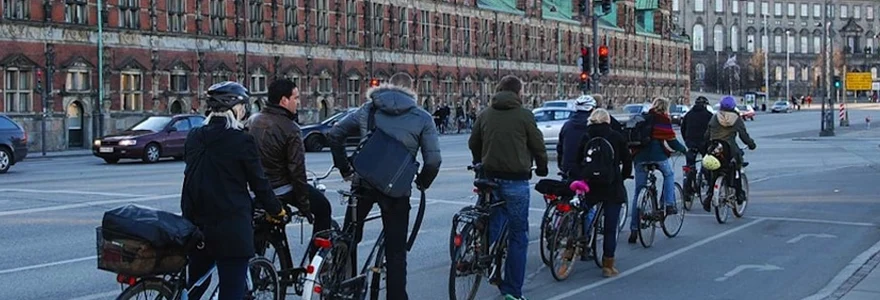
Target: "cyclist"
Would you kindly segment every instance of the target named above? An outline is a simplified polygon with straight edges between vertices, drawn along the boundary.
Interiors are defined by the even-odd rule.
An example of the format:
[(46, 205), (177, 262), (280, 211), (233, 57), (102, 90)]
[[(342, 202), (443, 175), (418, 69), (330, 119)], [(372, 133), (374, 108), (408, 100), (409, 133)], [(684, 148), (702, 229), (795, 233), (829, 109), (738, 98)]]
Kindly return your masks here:
[[(395, 75), (389, 79), (390, 84), (384, 84), (369, 90), (366, 95), (370, 101), (361, 106), (358, 110), (337, 123), (329, 132), (329, 142), (334, 162), (341, 174), (347, 180), (353, 180), (352, 187), (358, 197), (357, 216), (359, 220), (365, 219), (375, 202), (380, 208), (385, 232), (387, 281), (387, 299), (402, 300), (408, 299), (406, 291), (406, 244), (410, 205), (409, 196), (395, 198), (385, 195), (357, 179), (345, 154), (345, 139), (349, 136), (363, 136), (367, 131), (368, 116), (373, 106), (377, 109), (374, 118), (376, 128), (395, 138), (407, 147), (413, 156), (421, 150), (423, 166), (415, 181), (418, 189), (425, 190), (430, 186), (438, 174), (441, 160), (437, 130), (432, 121), (431, 115), (417, 106), (415, 93), (411, 89), (412, 83), (407, 75)], [(362, 228), (358, 228), (356, 242), (362, 239)], [(383, 165), (381, 161), (376, 165)]]
[[(691, 169), (686, 174), (684, 189), (684, 194), (689, 195), (695, 191), (690, 190), (691, 186), (689, 183), (695, 181), (695, 163), (697, 155), (705, 155), (705, 147), (706, 143), (705, 134), (708, 128), (708, 124), (713, 115), (707, 108), (708, 100), (706, 97), (700, 96), (696, 98), (695, 105), (688, 111), (682, 119), (680, 129), (681, 133), (684, 138), (686, 146), (689, 150), (686, 155), (686, 160), (687, 166)], [(709, 203), (704, 199), (700, 199), (705, 211), (710, 211)]]
[[(736, 100), (731, 96), (724, 96), (721, 101), (719, 112), (713, 116), (709, 123), (705, 137), (710, 141), (720, 140), (726, 142), (726, 147), (736, 160), (734, 171), (739, 172), (742, 165), (742, 153), (737, 146), (736, 137), (739, 136), (740, 140), (747, 145), (750, 150), (756, 149), (756, 143), (749, 135), (746, 129), (745, 123), (736, 110)], [(737, 192), (737, 201), (740, 205), (744, 201), (746, 196), (742, 188), (741, 180), (734, 180), (733, 185)]]
[[(614, 153), (612, 163), (615, 167), (611, 184), (602, 184), (595, 182), (590, 182), (590, 192), (586, 194), (587, 203), (592, 204), (604, 201), (603, 209), (604, 219), (604, 234), (602, 266), (603, 277), (614, 277), (620, 273), (615, 267), (615, 251), (617, 243), (617, 232), (622, 204), (626, 201), (626, 191), (623, 181), (632, 175), (632, 159), (627, 147), (627, 143), (623, 135), (616, 131), (613, 126), (613, 119), (607, 110), (599, 108), (593, 111), (589, 118), (590, 125), (587, 127), (586, 134), (581, 140), (576, 156), (576, 162), (584, 162), (588, 143), (592, 138), (601, 137), (609, 142)], [(587, 177), (582, 173), (575, 173), (571, 179), (582, 180)]]
[(524, 282), (528, 241), (529, 180), (531, 176), (531, 167), (534, 160), (536, 167), (536, 175), (543, 177), (548, 175), (547, 156), (542, 134), (538, 129), (534, 116), (528, 109), (523, 108), (521, 98), (522, 82), (514, 76), (509, 75), (502, 78), (497, 87), (489, 108), (482, 111), (476, 119), (468, 143), (475, 164), (482, 163), (486, 176), (493, 179), (498, 185), (495, 197), (506, 199), (506, 207), (493, 211), (490, 220), (490, 239), (492, 243), (499, 236), (503, 220), (507, 220), (508, 236), (508, 255), (505, 262), (503, 282), (499, 288), (506, 300), (526, 299), (522, 294), (522, 287)]
[(295, 116), (299, 103), (299, 89), (290, 79), (281, 79), (270, 84), (268, 92), (268, 103), (260, 112), (252, 116), (248, 122), (248, 132), (255, 138), (263, 167), (276, 195), (284, 202), (297, 207), (299, 214), (305, 216), (310, 223), (314, 223), (313, 234), (330, 228), (331, 220), (331, 207), (329, 202), (323, 194), (307, 182), (303, 141), (300, 128), (295, 121)]
[[(269, 213), (277, 218), (283, 217), (286, 213), (275, 197), (261, 166), (256, 144), (253, 137), (243, 132), (242, 119), (244, 115), (249, 96), (247, 89), (238, 83), (228, 81), (212, 85), (208, 90), (207, 106), (210, 112), (204, 126), (190, 131), (185, 143), (185, 175), (181, 195), (181, 209), (184, 217), (193, 222), (204, 234), (205, 249), (190, 252), (189, 269), (189, 285), (193, 284), (216, 263), (219, 278), (220, 300), (239, 300), (244, 298), (246, 291), (245, 284), (248, 260), (255, 255), (253, 231), (253, 206), (248, 187), (256, 193), (256, 200)], [(198, 299), (204, 290), (193, 291), (190, 296)]]
[(639, 217), (638, 200), (639, 190), (645, 186), (647, 181), (647, 172), (643, 166), (647, 164), (657, 164), (664, 178), (663, 185), (662, 199), (666, 204), (666, 215), (673, 215), (678, 213), (674, 203), (674, 192), (675, 186), (674, 171), (669, 161), (671, 154), (676, 151), (684, 153), (688, 150), (676, 138), (668, 111), (670, 102), (667, 98), (657, 97), (653, 99), (652, 107), (647, 113), (646, 119), (651, 127), (650, 133), (651, 141), (645, 147), (633, 149), (633, 158), (635, 174), (635, 191), (632, 204), (632, 210), (629, 243), (636, 243), (638, 236)]
[[(577, 158), (577, 150), (586, 131), (589, 119), (595, 108), (599, 105), (595, 99), (589, 95), (584, 95), (575, 100), (575, 111), (565, 123), (560, 131), (557, 146), (557, 162), (559, 170), (565, 174), (580, 174), (580, 162)], [(614, 118), (610, 116), (610, 126), (616, 131), (623, 126)]]

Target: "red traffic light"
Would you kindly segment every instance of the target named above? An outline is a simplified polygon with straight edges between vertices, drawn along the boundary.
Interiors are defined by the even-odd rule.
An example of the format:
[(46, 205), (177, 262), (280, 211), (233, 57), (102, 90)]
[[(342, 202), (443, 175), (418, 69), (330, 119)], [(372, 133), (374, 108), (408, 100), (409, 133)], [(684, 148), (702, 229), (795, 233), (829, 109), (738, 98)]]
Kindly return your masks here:
[(43, 73), (42, 69), (38, 69), (37, 68), (36, 73), (37, 78), (41, 78), (43, 77)]
[(374, 87), (379, 86), (379, 80), (377, 79), (371, 79), (370, 84), (370, 86)]
[(588, 74), (586, 72), (582, 72), (580, 75), (580, 80), (582, 81), (586, 81), (588, 78)]
[(586, 56), (588, 54), (588, 50), (587, 47), (582, 47), (581, 50), (581, 54), (582, 56)]
[(609, 52), (609, 50), (607, 46), (603, 45), (601, 46), (600, 46), (598, 50), (598, 54), (601, 56), (608, 56)]

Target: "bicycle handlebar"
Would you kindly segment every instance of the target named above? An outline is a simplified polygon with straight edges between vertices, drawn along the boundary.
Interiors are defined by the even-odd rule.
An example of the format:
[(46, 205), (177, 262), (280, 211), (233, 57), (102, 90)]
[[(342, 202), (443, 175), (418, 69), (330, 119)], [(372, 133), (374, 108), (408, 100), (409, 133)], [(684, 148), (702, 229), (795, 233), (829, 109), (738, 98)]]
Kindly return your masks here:
[(336, 168), (335, 166), (331, 166), (323, 175), (319, 176), (313, 171), (305, 171), (310, 174), (311, 174), (311, 177), (307, 178), (308, 181), (312, 181), (313, 182), (317, 180), (318, 181), (323, 180), (329, 177)]

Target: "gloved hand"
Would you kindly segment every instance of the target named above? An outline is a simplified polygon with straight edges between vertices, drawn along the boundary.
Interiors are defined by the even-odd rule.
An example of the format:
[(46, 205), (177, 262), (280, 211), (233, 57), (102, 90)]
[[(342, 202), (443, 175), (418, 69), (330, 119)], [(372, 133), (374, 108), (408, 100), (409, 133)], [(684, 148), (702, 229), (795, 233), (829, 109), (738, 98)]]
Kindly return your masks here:
[(549, 171), (547, 167), (545, 166), (540, 166), (536, 168), (535, 173), (537, 176), (542, 177), (546, 177), (549, 173)]
[(752, 145), (748, 145), (749, 150), (755, 150), (757, 146), (755, 145), (757, 144), (750, 144)]
[(277, 215), (273, 216), (269, 214), (266, 215), (266, 219), (270, 222), (276, 224), (280, 224), (284, 222), (284, 218), (287, 216), (287, 212), (283, 207), (280, 212)]
[(423, 182), (424, 180), (420, 177), (422, 176), (417, 176), (415, 180), (414, 181), (415, 184), (417, 189), (421, 191), (425, 191), (429, 186)]

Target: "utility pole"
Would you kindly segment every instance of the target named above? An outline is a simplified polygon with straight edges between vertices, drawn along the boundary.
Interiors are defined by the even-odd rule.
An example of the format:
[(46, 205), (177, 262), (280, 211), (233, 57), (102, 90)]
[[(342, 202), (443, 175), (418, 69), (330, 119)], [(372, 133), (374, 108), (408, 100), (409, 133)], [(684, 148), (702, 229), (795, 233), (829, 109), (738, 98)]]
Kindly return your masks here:
[(587, 86), (592, 90), (599, 91), (598, 87), (600, 78), (601, 77), (599, 65), (599, 26), (598, 28), (599, 19), (609, 14), (611, 10), (605, 11), (603, 7), (603, 14), (596, 13), (595, 3), (611, 2), (612, 6), (614, 1), (608, 0), (593, 0), (590, 5), (584, 5), (584, 14), (590, 16), (591, 20), (592, 33), (591, 62), (592, 69), (591, 72), (590, 84)]
[[(823, 78), (825, 93), (822, 103), (820, 120), (821, 124), (820, 136), (834, 136), (833, 107), (833, 101), (831, 97), (831, 85), (829, 73), (834, 71), (831, 66), (833, 51), (833, 40), (831, 40), (830, 29), (833, 25), (833, 17), (829, 18), (828, 14), (831, 7), (831, 0), (826, 0), (824, 6), (822, 27), (824, 27), (823, 51), (824, 57), (824, 63)], [(826, 103), (829, 107), (826, 111)]]
[[(561, 22), (557, 20), (557, 38), (556, 36), (557, 42), (557, 98), (562, 100), (563, 96), (563, 92), (562, 73), (561, 66), (562, 62), (561, 58), (562, 52), (562, 43), (561, 38), (562, 40), (561, 27), (560, 29)], [(551, 9), (556, 10), (555, 5)]]
[(791, 38), (791, 31), (786, 29), (786, 71), (785, 75), (786, 81), (786, 101), (791, 100), (790, 89), (790, 74), (791, 76), (790, 67), (790, 57), (793, 40)]
[(765, 90), (764, 105), (766, 105), (767, 100), (770, 96), (769, 83), (769, 45), (770, 41), (768, 35), (769, 27), (769, 23), (767, 19), (767, 14), (762, 11), (763, 17), (764, 29), (762, 43), (763, 41), (764, 57), (764, 84)]
[(97, 26), (98, 32), (97, 41), (98, 73), (98, 88), (97, 99), (94, 100), (94, 108), (97, 113), (94, 121), (97, 126), (92, 126), (97, 130), (92, 136), (96, 138), (104, 135), (104, 126), (103, 107), (104, 90), (105, 86), (104, 81), (104, 77), (103, 36), (103, 0), (97, 0)]

